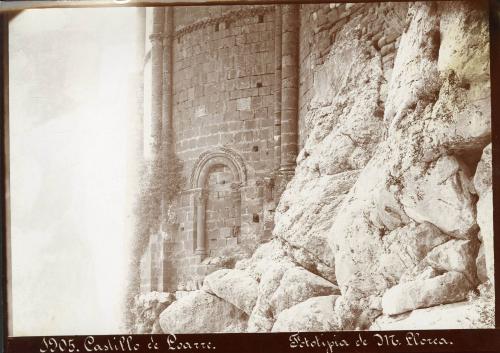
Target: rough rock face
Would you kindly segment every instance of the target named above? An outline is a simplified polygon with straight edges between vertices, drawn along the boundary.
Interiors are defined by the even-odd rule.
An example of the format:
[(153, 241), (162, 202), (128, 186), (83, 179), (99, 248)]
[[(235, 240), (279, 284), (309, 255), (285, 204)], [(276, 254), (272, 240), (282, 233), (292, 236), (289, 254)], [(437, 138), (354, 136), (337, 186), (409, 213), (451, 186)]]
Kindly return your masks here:
[(282, 311), (278, 316), (272, 328), (272, 332), (304, 332), (309, 331), (313, 332), (338, 330), (339, 328), (336, 324), (334, 309), (334, 303), (338, 296), (334, 295), (330, 296), (326, 296), (314, 297)]
[(159, 320), (161, 328), (164, 333), (195, 333), (204, 332), (208, 333), (227, 332), (240, 332), (245, 331), (246, 325), (248, 318), (245, 313), (226, 301), (200, 290), (191, 292), (173, 303), (162, 312)]
[(280, 312), (305, 300), (312, 297), (330, 294), (339, 294), (338, 287), (323, 278), (312, 273), (300, 267), (293, 267), (285, 271), (279, 282), (278, 286), (270, 298), (269, 301), (271, 305), (273, 315), (276, 317)]
[(464, 300), (468, 292), (473, 287), (464, 275), (458, 272), (446, 272), (445, 274), (428, 279), (413, 281), (399, 284), (386, 291), (382, 298), (382, 305), (383, 313), (387, 315), (395, 315), (416, 309), (429, 307), (440, 304), (444, 304)]
[(161, 333), (161, 330), (158, 319), (159, 314), (175, 300), (174, 295), (170, 293), (158, 292), (148, 292), (150, 293), (141, 294), (135, 297), (132, 311), (135, 317), (135, 327), (133, 331), (140, 334)]
[[(474, 189), (469, 168), (461, 157), (484, 147), (489, 139), (489, 108), (482, 101), (489, 101), (487, 71), (478, 72), (467, 64), (473, 59), (487, 64), (487, 24), (484, 13), (467, 3), (438, 5), (424, 2), (410, 5), (408, 17), (409, 25), (402, 37), (389, 87), (384, 117), (388, 129), (386, 139), (379, 144), (374, 156), (367, 165), (337, 211), (330, 231), (329, 242), (334, 252), (336, 278), (343, 297), (341, 301), (366, 311), (368, 307), (361, 303), (371, 295), (383, 295), (384, 312), (396, 313), (463, 299), (476, 275), (475, 258), (477, 251), (477, 227)], [(429, 236), (435, 242), (416, 256), (403, 257), (397, 261), (405, 242), (405, 227), (413, 222), (417, 224), (430, 223), (441, 231)], [(473, 117), (476, 128), (469, 133), (457, 129)], [(480, 46), (479, 54), (465, 49), (464, 42)], [(462, 31), (468, 22), (476, 29), (466, 34)], [(441, 58), (448, 51), (453, 51), (453, 60)], [(398, 276), (404, 276), (408, 282), (397, 284)], [(441, 284), (451, 290), (450, 294), (442, 292)], [(447, 238), (464, 240), (444, 243)], [(418, 252), (416, 244), (408, 247)], [(352, 329), (362, 324), (354, 322)]]
[[(474, 177), (474, 184), (480, 199), (477, 201), (477, 218), (480, 229), (481, 241), (481, 250), (484, 255), (484, 268), (483, 273), (485, 272), (488, 279), (494, 284), (494, 255), (493, 232), (493, 211), (492, 206), (493, 202), (492, 195), (492, 149), (490, 143), (483, 151), (481, 159), (477, 167), (475, 176)], [(485, 279), (483, 274), (482, 281), (486, 280)]]
[(251, 277), (243, 271), (237, 270), (224, 269), (212, 273), (205, 278), (204, 283), (208, 288), (207, 292), (211, 293), (222, 299), (224, 299), (249, 315), (253, 308), (257, 299), (258, 283)]
[(445, 233), (455, 237), (467, 239), (475, 234), (476, 226), (476, 215), (474, 204), (473, 189), (470, 178), (466, 170), (455, 157), (443, 156), (434, 162), (412, 166), (404, 176), (403, 182), (405, 187), (400, 199), (406, 215), (417, 222), (429, 222), (435, 225)]
[(321, 277), (314, 274), (302, 268), (287, 262), (273, 264), (261, 277), (259, 288), (259, 295), (255, 306), (249, 318), (248, 330), (252, 332), (268, 331), (272, 328), (274, 320), (283, 311), (310, 298), (320, 296), (339, 293), (338, 289), (335, 285)]
[[(327, 59), (324, 72), (318, 75), (315, 84), (327, 88), (315, 90), (319, 93), (313, 98), (310, 111), (306, 117), (306, 122), (310, 128), (310, 134), (297, 160), (295, 175), (282, 195), (276, 211), (274, 235), (282, 239), (294, 249), (301, 249), (290, 252), (293, 259), (308, 270), (318, 273), (331, 281), (335, 280), (331, 249), (327, 246), (326, 236), (336, 214), (337, 208), (357, 178), (360, 169), (366, 165), (381, 137), (383, 124), (380, 106), (380, 88), (383, 78), (380, 54), (365, 42), (360, 40), (358, 32), (346, 29)], [(353, 66), (352, 57), (356, 57), (357, 64)]]
[(418, 309), (405, 314), (398, 315), (393, 317), (387, 316), (381, 316), (374, 321), (369, 330), (412, 330), (425, 328), (430, 330), (449, 329), (467, 329), (478, 328), (474, 323), (474, 317), (479, 315), (474, 306), (467, 302), (456, 303), (423, 309)]

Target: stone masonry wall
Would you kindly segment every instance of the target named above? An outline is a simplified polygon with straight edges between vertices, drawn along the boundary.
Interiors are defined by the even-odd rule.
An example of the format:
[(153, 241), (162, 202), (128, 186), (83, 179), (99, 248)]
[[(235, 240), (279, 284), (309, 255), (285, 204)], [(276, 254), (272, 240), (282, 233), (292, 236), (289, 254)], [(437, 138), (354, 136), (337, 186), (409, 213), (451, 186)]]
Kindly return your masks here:
[[(172, 237), (166, 257), (171, 261), (168, 281), (174, 286), (184, 281), (190, 288), (207, 273), (222, 265), (217, 257), (223, 248), (233, 248), (240, 243), (256, 243), (265, 236), (263, 208), (264, 192), (263, 178), (269, 176), (273, 169), (273, 123), (274, 101), (273, 89), (274, 71), (274, 6), (217, 6), (175, 8), (174, 15), (175, 37), (173, 43), (173, 124), (175, 152), (183, 163), (184, 191), (175, 204), (178, 227), (172, 232)], [(188, 181), (197, 160), (202, 153), (213, 150), (218, 146), (231, 149), (241, 156), (245, 164), (247, 179), (241, 186), (241, 219), (239, 223), (231, 215), (236, 212), (229, 188), (231, 174), (217, 169), (211, 172), (207, 186), (209, 190), (206, 218), (207, 245), (211, 263), (199, 263), (200, 258), (193, 253), (195, 239), (193, 225), (194, 210), (193, 198)], [(227, 189), (224, 196), (213, 194), (213, 187)], [(218, 184), (224, 179), (223, 174), (227, 176), (227, 185)], [(245, 15), (233, 15), (242, 10), (247, 11)]]

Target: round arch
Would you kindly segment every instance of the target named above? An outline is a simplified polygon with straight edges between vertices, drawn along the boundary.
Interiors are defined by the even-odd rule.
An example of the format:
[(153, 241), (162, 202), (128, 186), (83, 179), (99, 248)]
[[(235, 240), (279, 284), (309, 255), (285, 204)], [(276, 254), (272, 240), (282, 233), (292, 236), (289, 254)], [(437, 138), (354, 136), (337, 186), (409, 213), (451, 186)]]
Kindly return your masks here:
[(208, 191), (206, 187), (206, 182), (212, 167), (218, 165), (223, 165), (228, 167), (232, 172), (234, 180), (232, 184), (232, 197), (235, 202), (237, 211), (237, 222), (241, 225), (241, 187), (247, 182), (247, 174), (245, 165), (242, 157), (234, 150), (224, 147), (218, 147), (212, 150), (207, 151), (201, 154), (194, 165), (190, 178), (189, 183), (193, 192), (194, 199), (192, 203), (193, 207), (192, 212), (193, 216), (193, 228), (196, 232), (193, 240), (195, 253), (200, 255), (200, 262), (207, 253), (206, 240), (206, 208), (208, 196)]
[(198, 158), (194, 165), (190, 178), (190, 185), (192, 189), (203, 188), (211, 166), (221, 164), (230, 168), (237, 182), (242, 183), (246, 183), (246, 168), (242, 157), (234, 150), (224, 147), (217, 147), (219, 148), (202, 153)]

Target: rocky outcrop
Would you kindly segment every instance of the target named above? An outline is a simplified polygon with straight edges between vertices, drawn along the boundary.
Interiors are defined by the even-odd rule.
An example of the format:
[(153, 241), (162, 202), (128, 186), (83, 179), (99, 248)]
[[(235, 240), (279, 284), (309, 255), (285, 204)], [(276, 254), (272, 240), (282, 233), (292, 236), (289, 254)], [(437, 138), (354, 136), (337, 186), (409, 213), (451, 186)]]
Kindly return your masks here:
[[(342, 302), (352, 302), (349, 306), (357, 306), (372, 295), (383, 295), (382, 306), (385, 312), (393, 314), (424, 307), (462, 300), (476, 278), (475, 259), (477, 252), (477, 226), (474, 190), (470, 168), (462, 157), (484, 147), (488, 140), (490, 115), (487, 107), (473, 97), (489, 100), (489, 94), (485, 87), (485, 75), (463, 69), (471, 59), (489, 62), (483, 51), (487, 43), (485, 14), (472, 5), (463, 3), (439, 6), (435, 3), (416, 3), (410, 5), (407, 30), (402, 36), (389, 87), (384, 119), (387, 126), (387, 137), (380, 143), (374, 156), (362, 171), (337, 213), (330, 230), (329, 241), (334, 252), (336, 279), (343, 295)], [(398, 244), (407, 242), (404, 229), (414, 222), (418, 224), (430, 223), (440, 230), (429, 236), (435, 242), (416, 255), (412, 252), (418, 252), (416, 244), (406, 247), (411, 249), (407, 257), (405, 248)], [(477, 30), (463, 35), (462, 39), (481, 48), (478, 54), (466, 50), (459, 43), (452, 61), (441, 58), (441, 46), (445, 43), (447, 53), (454, 45), (458, 31), (463, 31), (463, 23), (470, 23)], [(455, 130), (473, 115), (478, 128), (469, 134)], [(452, 19), (452, 15), (461, 19), (460, 23)], [(454, 27), (454, 32), (443, 31)], [(359, 327), (359, 321), (350, 328)]]
[(477, 204), (477, 219), (480, 229), (481, 248), (480, 252), (484, 257), (483, 263), (480, 262), (479, 268), (481, 281), (484, 282), (487, 278), (494, 284), (494, 259), (493, 228), (493, 216), (492, 179), (492, 149), (490, 143), (483, 151), (481, 159), (477, 167), (474, 179), (474, 185), (479, 197)]
[[(481, 282), (493, 281), (493, 249), (491, 173), (489, 59), (487, 11), (479, 5), (468, 2), (416, 2), (409, 5), (405, 31), (400, 38), (392, 75), (384, 74), (381, 54), (377, 47), (363, 40), (363, 31), (350, 24), (337, 34), (329, 55), (315, 74), (313, 97), (304, 120), (309, 134), (299, 155), (295, 173), (282, 195), (276, 210), (273, 238), (258, 248), (250, 258), (238, 261), (233, 270), (218, 271), (208, 276), (202, 289), (180, 298), (165, 310), (160, 321), (163, 330), (216, 332), (244, 329), (249, 332), (327, 330), (473, 327), (477, 321), (455, 320), (446, 326), (446, 314), (453, 318), (471, 312), (472, 306), (462, 303)], [(209, 318), (224, 315), (222, 327)]]
[(135, 325), (133, 332), (141, 334), (162, 333), (159, 323), (158, 318), (161, 312), (171, 304), (175, 300), (175, 296), (171, 293), (159, 292), (155, 291), (138, 295), (134, 298), (134, 302), (131, 310), (135, 318)]
[(313, 332), (324, 331), (331, 331), (341, 329), (337, 325), (337, 320), (335, 320), (334, 303), (338, 296), (334, 295), (330, 296), (326, 296), (314, 297), (282, 311), (278, 316), (272, 328), (272, 332), (305, 332), (309, 331)]
[(204, 286), (206, 286), (206, 291), (215, 295), (220, 298), (225, 300), (232, 304), (249, 315), (253, 308), (257, 299), (258, 283), (244, 271), (227, 269), (223, 269), (212, 273), (205, 278), (204, 282)]
[(417, 309), (413, 311), (391, 316), (387, 315), (382, 315), (377, 318), (370, 327), (370, 330), (412, 330), (425, 328), (430, 330), (451, 329), (464, 329), (495, 328), (495, 302), (493, 286), (489, 284), (478, 286), (478, 294), (470, 292), (467, 296), (467, 300), (455, 303), (436, 306), (423, 309)]
[[(310, 110), (306, 117), (306, 123), (310, 129), (309, 136), (297, 160), (297, 165), (294, 176), (283, 193), (276, 211), (274, 235), (282, 240), (291, 247), (290, 256), (301, 266), (331, 281), (335, 280), (332, 252), (328, 246), (326, 236), (336, 215), (338, 207), (356, 180), (360, 169), (364, 167), (371, 157), (375, 147), (381, 138), (383, 129), (382, 112), (380, 105), (380, 87), (383, 81), (382, 64), (380, 54), (367, 42), (360, 40), (360, 32), (348, 26), (339, 36), (336, 45), (327, 58), (322, 73), (317, 75), (315, 82), (317, 94), (313, 97)], [(351, 60), (356, 57), (356, 64)]]
[(383, 313), (387, 315), (394, 315), (420, 308), (423, 308), (460, 301), (465, 299), (469, 290), (473, 287), (464, 275), (458, 272), (446, 272), (446, 273), (429, 279), (417, 280), (399, 284), (391, 288), (385, 292), (382, 298), (382, 305)]
[(435, 225), (445, 233), (458, 238), (468, 239), (477, 233), (476, 214), (474, 205), (473, 188), (468, 171), (454, 156), (442, 156), (434, 162), (412, 165), (404, 175), (402, 181), (405, 187), (400, 196), (400, 201), (407, 216), (417, 222), (428, 222)]
[(463, 273), (471, 284), (476, 283), (476, 270), (475, 261), (477, 253), (477, 242), (470, 240), (453, 239), (433, 249), (426, 255), (425, 262), (433, 268), (439, 271), (454, 271)]
[(272, 265), (263, 275), (260, 281), (259, 288), (259, 295), (255, 306), (250, 316), (248, 328), (251, 332), (269, 331), (273, 326), (275, 320), (281, 312), (302, 302), (310, 298), (315, 297), (333, 294), (339, 294), (338, 288), (332, 283), (302, 268), (292, 264), (285, 262)]
[(394, 316), (381, 316), (375, 320), (373, 324), (370, 326), (370, 330), (416, 330), (424, 328), (429, 330), (452, 329), (470, 329), (477, 328), (474, 317), (479, 315), (474, 306), (467, 302), (458, 302), (456, 303), (421, 309), (414, 310), (408, 313)]
[(159, 320), (161, 328), (164, 333), (196, 333), (203, 332), (207, 333), (230, 332), (238, 332), (245, 331), (248, 318), (245, 313), (226, 301), (201, 290), (197, 290), (189, 293), (173, 303), (162, 312)]
[(310, 272), (298, 266), (287, 269), (283, 274), (276, 289), (269, 300), (274, 318), (283, 310), (287, 309), (312, 297), (333, 294), (339, 294), (338, 287), (325, 279)]

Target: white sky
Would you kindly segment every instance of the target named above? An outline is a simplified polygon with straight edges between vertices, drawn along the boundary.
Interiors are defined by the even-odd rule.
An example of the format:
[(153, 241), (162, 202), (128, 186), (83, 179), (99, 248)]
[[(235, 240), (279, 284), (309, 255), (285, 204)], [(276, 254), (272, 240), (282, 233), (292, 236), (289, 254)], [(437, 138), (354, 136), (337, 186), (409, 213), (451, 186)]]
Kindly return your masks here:
[(141, 69), (139, 34), (139, 9), (70, 9), (32, 10), (23, 12), (10, 22), (9, 72), (10, 90), (11, 234), (12, 263), (13, 335), (98, 334), (119, 333), (128, 259), (128, 244), (131, 234), (131, 190), (128, 185), (134, 185), (134, 164), (130, 162), (135, 141), (131, 132), (138, 115), (136, 94), (137, 76)]

